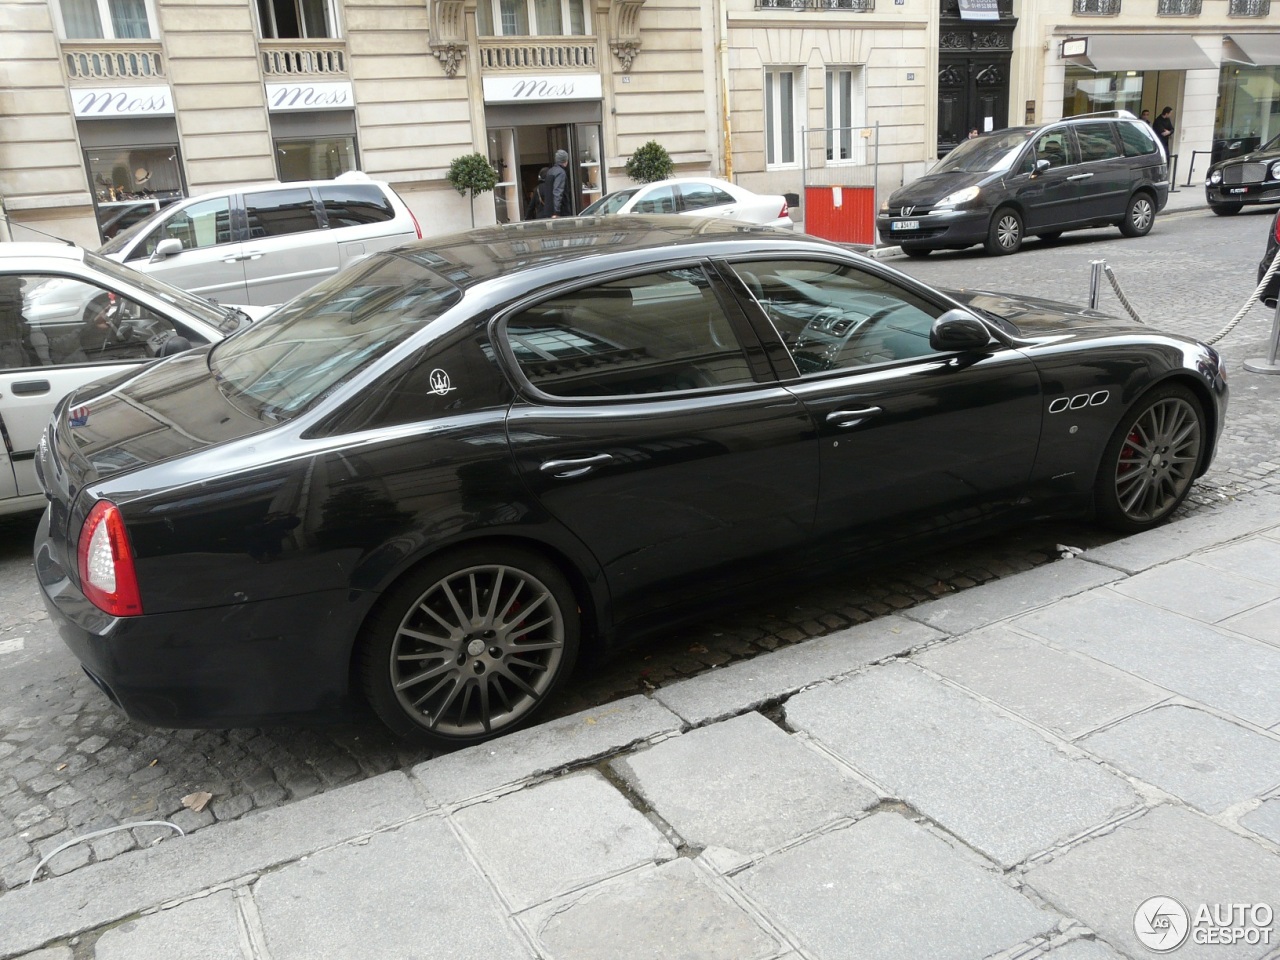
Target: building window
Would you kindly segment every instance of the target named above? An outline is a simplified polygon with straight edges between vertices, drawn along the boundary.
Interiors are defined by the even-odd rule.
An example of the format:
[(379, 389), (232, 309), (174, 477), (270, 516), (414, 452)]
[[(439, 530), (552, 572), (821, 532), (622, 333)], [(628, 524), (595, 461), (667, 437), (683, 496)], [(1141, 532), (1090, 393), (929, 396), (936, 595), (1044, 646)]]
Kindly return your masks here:
[(1119, 15), (1121, 7), (1121, 0), (1074, 0), (1073, 7), (1073, 13), (1077, 15), (1098, 16), (1114, 16)]
[(1122, 109), (1138, 115), (1142, 108), (1144, 97), (1144, 84), (1153, 91), (1157, 75), (1134, 71), (1120, 72), (1095, 72), (1078, 66), (1067, 66), (1065, 73), (1065, 80), (1062, 116), (1067, 117), (1096, 112)]
[(789, 166), (797, 163), (796, 150), (798, 134), (796, 99), (799, 88), (800, 71), (788, 68), (767, 70), (765, 77), (765, 114), (766, 166)]
[(336, 16), (331, 0), (256, 0), (263, 39), (299, 39), (336, 38), (338, 34)]
[(1157, 16), (1197, 16), (1201, 15), (1202, 0), (1158, 0), (1157, 11)]
[(480, 0), (477, 4), (477, 29), (480, 36), (587, 36), (590, 29), (588, 9), (585, 0)]
[(1228, 16), (1235, 17), (1265, 17), (1269, 15), (1270, 9), (1270, 0), (1229, 0)]
[(841, 67), (826, 70), (825, 95), (826, 117), (826, 157), (829, 162), (865, 162), (863, 147), (865, 142), (860, 135), (861, 128), (865, 126), (865, 103), (862, 67)]
[(178, 156), (177, 143), (163, 146), (99, 147), (85, 149), (85, 159), (93, 191), (95, 209), (101, 238), (105, 241), (169, 204), (186, 196)]
[(149, 39), (153, 36), (150, 26), (150, 12), (146, 0), (62, 0), (59, 6), (64, 38), (73, 39)]
[(319, 179), (332, 179), (343, 173), (359, 169), (354, 136), (337, 136), (329, 138), (298, 140), (275, 140), (278, 174), (280, 181), (293, 181)]

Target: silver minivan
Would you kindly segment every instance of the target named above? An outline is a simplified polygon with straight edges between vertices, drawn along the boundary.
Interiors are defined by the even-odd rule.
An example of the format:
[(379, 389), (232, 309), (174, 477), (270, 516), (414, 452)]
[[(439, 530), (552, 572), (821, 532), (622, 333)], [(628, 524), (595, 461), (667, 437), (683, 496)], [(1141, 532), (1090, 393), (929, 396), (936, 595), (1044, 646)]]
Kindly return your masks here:
[(169, 206), (111, 239), (97, 252), (196, 294), (221, 302), (265, 306), (284, 302), (333, 274), (375, 252), (421, 237), (421, 229), (409, 209), (387, 183), (372, 180), (360, 173), (347, 173), (333, 180), (266, 183), (199, 195)]

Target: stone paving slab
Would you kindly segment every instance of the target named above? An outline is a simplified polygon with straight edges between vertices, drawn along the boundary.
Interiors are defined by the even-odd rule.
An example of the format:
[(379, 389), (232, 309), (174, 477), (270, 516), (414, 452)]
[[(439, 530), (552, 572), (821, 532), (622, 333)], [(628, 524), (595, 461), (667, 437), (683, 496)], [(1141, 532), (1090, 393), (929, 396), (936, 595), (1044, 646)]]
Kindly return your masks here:
[(1053, 949), (1043, 956), (1043, 960), (1123, 960), (1122, 956), (1105, 943), (1094, 940), (1076, 940)]
[(594, 882), (642, 865), (674, 859), (676, 851), (655, 826), (595, 770), (567, 776), (458, 811), (452, 816), (494, 884), (516, 912)]
[(1123, 574), (1111, 568), (1076, 558), (1071, 558), (1047, 564), (1022, 573), (1015, 577), (1000, 579), (914, 607), (903, 615), (951, 635), (962, 634), (1045, 604), (1120, 579)]
[(539, 944), (553, 960), (760, 960), (778, 955), (780, 945), (746, 910), (710, 885), (686, 858), (633, 873), (610, 884), (594, 888), (572, 902), (527, 919)]
[(932, 670), (1071, 740), (1105, 724), (1140, 711), (1170, 696), (1169, 692), (1086, 657), (1062, 652), (1020, 635), (1000, 624), (968, 635), (950, 643), (933, 646), (912, 657), (913, 662)]
[(810, 734), (855, 768), (974, 847), (1007, 867), (1141, 805), (1139, 797), (1125, 781), (1089, 759), (1070, 757), (1033, 730), (911, 666), (895, 663), (793, 698), (786, 705), (787, 723)]
[(1260, 807), (1240, 817), (1239, 823), (1247, 829), (1280, 845), (1280, 796), (1266, 800)]
[(899, 960), (918, 957), (933, 960), (969, 960), (986, 957), (1056, 929), (1061, 917), (1036, 906), (1004, 881), (921, 826), (893, 813), (880, 813), (772, 856), (734, 878), (743, 891), (810, 955), (818, 959)]
[(386, 960), (390, 958), (435, 957), (462, 960), (523, 960), (536, 956), (509, 919), (493, 891), (442, 816), (431, 816), (373, 836), (362, 844), (344, 844), (289, 865), (262, 878), (252, 892), (271, 960), (316, 960), (321, 957), (348, 960)]
[(805, 643), (720, 669), (659, 689), (653, 696), (694, 726), (747, 711), (789, 695), (808, 686), (845, 674), (868, 664), (897, 655), (943, 637), (938, 631), (902, 617), (890, 616), (833, 633)]
[[(1274, 585), (1190, 560), (1179, 560), (1140, 573), (1112, 586), (1117, 592), (1172, 612), (1209, 623), (1216, 623), (1234, 615), (1243, 613), (1274, 599), (1276, 589)], [(1268, 552), (1280, 557), (1280, 548), (1268, 540), (1272, 546)]]
[(1280, 587), (1280, 553), (1277, 549), (1277, 542), (1280, 538), (1280, 531), (1272, 530), (1268, 535), (1253, 537), (1197, 554), (1194, 560), (1198, 563)]
[(194, 895), (209, 888), (302, 857), (329, 846), (426, 814), (428, 807), (408, 777), (397, 771), (227, 824), (83, 868), (70, 875), (6, 893), (0, 900), (0, 959), (39, 948), (48, 942), (107, 924), (168, 901)]
[(567, 766), (603, 757), (645, 740), (657, 740), (681, 730), (681, 720), (655, 700), (641, 696), (634, 696), (508, 735), (491, 742), (432, 759), (414, 767), (411, 774), (421, 782), (433, 798), (444, 804), (460, 803)]
[(187, 901), (174, 907), (128, 921), (106, 931), (98, 940), (94, 948), (94, 960), (172, 960), (176, 958), (225, 958), (229, 960), (254, 960), (252, 953), (244, 949), (235, 894), (228, 889), (204, 897)]
[(1216, 814), (1245, 801), (1263, 795), (1268, 789), (1280, 786), (1280, 738), (1269, 737), (1203, 711), (1177, 704), (1160, 707), (1130, 718), (1082, 740), (1081, 746), (1134, 776), (1156, 786), (1208, 814)]
[[(1280, 858), (1254, 842), (1231, 832), (1200, 815), (1180, 807), (1160, 806), (1106, 835), (1090, 839), (1048, 862), (1034, 865), (1025, 873), (1025, 881), (1057, 908), (1076, 917), (1131, 957), (1153, 956), (1137, 939), (1134, 932), (1135, 911), (1145, 900), (1157, 896), (1174, 897), (1193, 915), (1201, 904), (1252, 904), (1267, 900), (1274, 906), (1280, 893)], [(1179, 960), (1259, 960), (1275, 951), (1277, 934), (1273, 929), (1271, 945), (1227, 944), (1199, 944), (1189, 941), (1175, 953)]]
[(1252, 610), (1223, 621), (1221, 625), (1244, 635), (1280, 647), (1280, 600), (1274, 600)]
[(1202, 513), (1099, 547), (1086, 550), (1082, 558), (1130, 573), (1136, 573), (1157, 565), (1185, 557), (1193, 552), (1257, 533), (1280, 523), (1280, 496), (1261, 490), (1255, 495), (1234, 504), (1230, 510)]
[(1052, 611), (1037, 611), (1014, 620), (1013, 625), (1061, 647), (1086, 654), (1194, 700), (1267, 728), (1280, 720), (1280, 648), (1257, 642), (1118, 594), (1106, 587), (1058, 603)]
[(830, 760), (811, 750), (758, 713), (751, 713), (697, 730), (613, 762), (614, 769), (687, 843), (700, 847), (716, 846), (750, 855), (775, 848), (840, 819), (851, 818), (880, 800), (874, 792), (843, 774)]

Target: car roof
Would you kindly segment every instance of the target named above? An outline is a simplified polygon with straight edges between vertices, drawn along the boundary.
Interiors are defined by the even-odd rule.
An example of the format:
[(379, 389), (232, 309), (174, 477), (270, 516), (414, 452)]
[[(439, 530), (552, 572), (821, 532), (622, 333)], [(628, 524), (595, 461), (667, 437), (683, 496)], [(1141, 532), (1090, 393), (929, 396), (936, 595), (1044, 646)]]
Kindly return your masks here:
[(802, 234), (723, 219), (670, 215), (656, 216), (612, 215), (517, 222), (405, 243), (389, 251), (438, 272), (463, 289), (501, 278), (528, 286), (527, 274), (547, 271), (558, 266), (571, 266), (577, 275), (648, 262), (640, 253), (665, 248), (678, 260), (684, 248), (700, 247), (692, 256), (732, 256), (755, 252), (807, 249), (811, 252), (848, 252), (831, 243)]
[(84, 262), (85, 250), (77, 245), (52, 241), (29, 241), (0, 243), (0, 260), (10, 260), (34, 258), (53, 258), (74, 262)]

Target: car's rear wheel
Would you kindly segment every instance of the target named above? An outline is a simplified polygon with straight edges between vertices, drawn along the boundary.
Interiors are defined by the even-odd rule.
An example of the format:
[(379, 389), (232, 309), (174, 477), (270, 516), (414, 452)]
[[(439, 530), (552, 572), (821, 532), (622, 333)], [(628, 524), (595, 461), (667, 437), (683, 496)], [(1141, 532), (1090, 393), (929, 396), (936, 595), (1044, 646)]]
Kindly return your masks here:
[(1119, 228), (1123, 236), (1132, 238), (1144, 236), (1149, 233), (1152, 228), (1156, 213), (1154, 201), (1148, 193), (1140, 192), (1133, 195), (1128, 203), (1124, 217), (1119, 224)]
[(1012, 207), (1004, 207), (997, 210), (991, 220), (987, 238), (984, 244), (985, 249), (989, 254), (998, 255), (1013, 254), (1021, 248), (1024, 236), (1022, 218)]
[(434, 747), (456, 747), (480, 742), (521, 727), (533, 719), (571, 670), (578, 651), (580, 626), (577, 601), (568, 581), (554, 565), (530, 551), (509, 547), (461, 549), (427, 562), (392, 588), (364, 630), (359, 664), (364, 690), (376, 714), (392, 731), (403, 738)]
[(1214, 214), (1221, 216), (1231, 216), (1239, 213), (1243, 209), (1243, 204), (1239, 203), (1228, 203), (1224, 204), (1221, 203), (1217, 204), (1210, 204), (1210, 207)]
[(931, 252), (930, 248), (906, 244), (902, 244), (900, 248), (906, 255), (915, 258), (923, 258), (928, 256)]
[(1106, 447), (1094, 488), (1099, 518), (1110, 526), (1126, 532), (1136, 532), (1156, 525), (1167, 519), (1187, 497), (1207, 443), (1205, 417), (1201, 403), (1191, 390), (1174, 383), (1151, 391), (1126, 412)]

